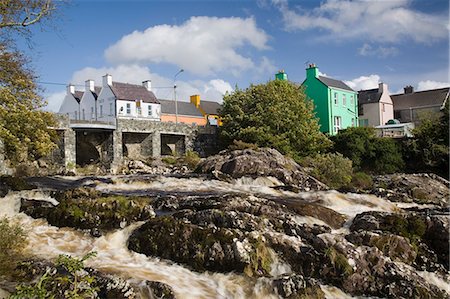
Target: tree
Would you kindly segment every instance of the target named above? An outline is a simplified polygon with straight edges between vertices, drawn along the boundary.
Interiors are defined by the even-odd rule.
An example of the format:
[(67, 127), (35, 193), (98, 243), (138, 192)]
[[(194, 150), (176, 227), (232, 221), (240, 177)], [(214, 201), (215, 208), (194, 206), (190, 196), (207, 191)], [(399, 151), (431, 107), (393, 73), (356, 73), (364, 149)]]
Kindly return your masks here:
[(306, 156), (322, 151), (332, 145), (327, 137), (319, 131), (318, 121), (313, 111), (314, 107), (312, 102), (307, 100), (302, 88), (288, 81), (274, 80), (265, 84), (253, 85), (244, 90), (237, 89), (232, 93), (225, 96), (221, 113), (223, 124), (221, 131), (221, 135), (228, 144), (235, 140), (239, 140), (261, 146), (274, 148), (297, 159)]
[(439, 117), (427, 117), (421, 120), (420, 125), (413, 130), (414, 139), (408, 140), (405, 144), (405, 155), (408, 156), (408, 160), (414, 161), (413, 165), (409, 165), (410, 169), (416, 171), (432, 171), (448, 178), (449, 176), (449, 156), (450, 152), (449, 145), (449, 101), (447, 100), (442, 111), (442, 115)]
[(341, 131), (335, 136), (332, 139), (334, 143), (334, 151), (338, 152), (352, 160), (354, 168), (358, 170), (363, 170), (376, 173), (391, 173), (402, 170), (404, 165), (401, 149), (395, 140), (389, 138), (377, 137), (373, 128), (361, 127), (352, 127)]
[(56, 132), (49, 128), (56, 124), (52, 114), (41, 110), (45, 103), (39, 94), (39, 90), (35, 82), (36, 77), (33, 72), (28, 66), (28, 61), (22, 53), (17, 50), (12, 39), (8, 35), (16, 32), (29, 36), (28, 26), (39, 22), (48, 17), (54, 9), (53, 1), (33, 0), (1, 0), (0, 13), (0, 32), (2, 37), (0, 41), (0, 137), (4, 143), (6, 155), (12, 162), (21, 162), (27, 158), (36, 159), (46, 155), (55, 147)]

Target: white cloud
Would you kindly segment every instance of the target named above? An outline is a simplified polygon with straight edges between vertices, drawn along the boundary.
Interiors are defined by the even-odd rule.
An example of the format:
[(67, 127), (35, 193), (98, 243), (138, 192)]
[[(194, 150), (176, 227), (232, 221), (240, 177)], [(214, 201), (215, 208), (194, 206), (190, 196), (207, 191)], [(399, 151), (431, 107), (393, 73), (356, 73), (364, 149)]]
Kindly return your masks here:
[(399, 52), (397, 48), (395, 47), (385, 47), (381, 46), (375, 47), (368, 43), (364, 43), (362, 47), (358, 49), (358, 54), (362, 56), (375, 56), (379, 57), (384, 58), (391, 56), (396, 56)]
[(105, 50), (105, 55), (108, 61), (115, 64), (134, 63), (168, 63), (173, 64), (197, 75), (210, 75), (220, 71), (225, 71), (235, 74), (254, 68), (255, 64), (251, 57), (240, 54), (238, 50), (244, 47), (250, 47), (263, 50), (268, 48), (267, 44), (269, 37), (262, 29), (258, 28), (254, 18), (242, 18), (232, 17), (228, 18), (206, 17), (192, 17), (180, 26), (162, 25), (151, 27), (143, 31), (136, 31), (123, 37), (116, 43)]
[(44, 96), (45, 100), (47, 101), (48, 105), (44, 107), (44, 110), (48, 111), (57, 112), (58, 112), (63, 101), (65, 97), (66, 93), (65, 89), (64, 91), (60, 91), (49, 94), (46, 96)]
[(343, 0), (327, 0), (321, 3), (319, 7), (309, 11), (298, 7), (294, 9), (290, 7), (287, 0), (274, 0), (272, 1), (282, 14), (284, 23), (287, 30), (298, 30), (319, 29), (329, 33), (328, 38), (333, 39), (360, 38), (374, 40), (378, 42), (390, 42), (395, 43), (406, 38), (419, 43), (427, 43), (448, 38), (447, 15), (434, 15), (416, 11), (410, 8), (411, 0), (378, 1), (357, 0), (353, 1)]
[(433, 89), (437, 89), (446, 87), (450, 87), (450, 83), (448, 82), (441, 82), (429, 80), (425, 80), (427, 81), (422, 81), (418, 82), (417, 89), (417, 91), (428, 90)]
[(375, 74), (371, 74), (373, 75), (365, 76), (361, 76), (352, 80), (348, 81), (344, 81), (348, 86), (357, 91), (377, 88), (379, 83), (381, 82), (380, 80), (380, 76)]
[[(150, 71), (149, 67), (134, 65), (120, 65), (116, 67), (107, 67), (99, 68), (87, 67), (75, 72), (72, 77), (71, 83), (76, 85), (76, 90), (84, 90), (84, 81), (88, 79), (94, 80), (96, 86), (102, 86), (102, 76), (107, 73), (112, 75), (114, 81), (136, 84), (140, 84), (146, 80), (151, 80), (153, 90), (156, 96), (161, 99), (174, 100), (173, 83), (173, 79), (164, 77)], [(230, 83), (218, 78), (207, 81), (200, 80), (188, 81), (181, 81), (177, 80), (177, 99), (180, 101), (189, 101), (190, 96), (194, 94), (199, 94), (203, 100), (222, 102), (223, 96), (227, 91), (229, 92), (233, 91)], [(58, 111), (67, 91), (60, 91), (48, 95), (46, 98), (49, 104), (45, 110), (57, 112)]]

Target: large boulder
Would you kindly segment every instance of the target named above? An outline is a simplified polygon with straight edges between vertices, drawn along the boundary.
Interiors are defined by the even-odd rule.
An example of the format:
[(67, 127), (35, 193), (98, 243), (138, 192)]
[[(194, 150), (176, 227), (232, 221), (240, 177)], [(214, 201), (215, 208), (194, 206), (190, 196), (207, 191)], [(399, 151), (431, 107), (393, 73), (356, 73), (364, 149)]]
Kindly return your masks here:
[(449, 183), (450, 182), (434, 174), (402, 174), (382, 175), (374, 177), (374, 188), (373, 193), (378, 196), (383, 197), (396, 202), (413, 202), (421, 204), (433, 204), (441, 206), (448, 206), (448, 199), (450, 195)]
[(222, 151), (217, 155), (209, 157), (200, 163), (197, 168), (197, 172), (212, 174), (219, 179), (229, 178), (234, 179), (245, 177), (274, 177), (284, 184), (290, 186), (296, 186), (300, 191), (323, 190), (328, 190), (327, 186), (316, 179), (309, 175), (293, 160), (284, 156), (275, 149), (263, 148), (259, 149), (230, 150)]

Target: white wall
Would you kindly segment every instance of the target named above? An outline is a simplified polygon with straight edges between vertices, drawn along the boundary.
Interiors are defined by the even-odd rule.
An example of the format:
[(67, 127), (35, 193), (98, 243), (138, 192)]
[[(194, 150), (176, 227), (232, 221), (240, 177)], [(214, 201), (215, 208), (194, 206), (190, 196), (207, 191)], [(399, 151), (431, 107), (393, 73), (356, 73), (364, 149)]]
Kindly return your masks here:
[[(394, 118), (393, 103), (388, 91), (387, 93), (387, 91), (382, 94), (380, 101), (380, 125), (383, 125), (388, 121)], [(384, 105), (384, 112), (383, 109), (383, 103)]]
[[(114, 94), (109, 86), (105, 86), (107, 87), (102, 87), (97, 99), (97, 118), (100, 122), (101, 121), (109, 122), (114, 120), (116, 116), (116, 103), (116, 99)], [(103, 111), (103, 115), (100, 115), (100, 106), (102, 106)]]
[[(91, 91), (85, 91), (82, 98), (81, 102), (80, 107), (81, 114), (80, 119), (89, 121), (90, 120), (95, 120), (95, 103), (95, 99)], [(92, 107), (94, 112), (93, 114), (92, 112)]]
[[(72, 94), (66, 94), (66, 95), (62, 103), (60, 108), (59, 113), (65, 114), (69, 114), (69, 118), (72, 119), (79, 119), (79, 115), (78, 114), (80, 110), (78, 109), (80, 108), (78, 103), (75, 98)], [(77, 111), (77, 117), (75, 117), (75, 111)]]

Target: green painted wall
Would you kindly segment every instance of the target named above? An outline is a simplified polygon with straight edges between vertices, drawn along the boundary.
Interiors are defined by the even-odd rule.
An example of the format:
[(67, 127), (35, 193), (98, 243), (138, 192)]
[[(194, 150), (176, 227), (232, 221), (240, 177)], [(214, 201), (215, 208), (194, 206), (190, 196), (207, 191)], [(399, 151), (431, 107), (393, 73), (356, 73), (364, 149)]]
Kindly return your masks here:
[[(327, 133), (334, 136), (337, 132), (334, 131), (334, 117), (336, 116), (341, 117), (341, 129), (353, 126), (358, 126), (357, 93), (352, 91), (344, 90), (327, 86), (318, 79), (318, 75), (319, 71), (317, 67), (313, 66), (306, 69), (307, 77), (303, 84), (305, 88), (305, 92), (308, 98), (312, 99), (315, 105), (315, 112), (321, 126), (321, 132)], [(334, 103), (334, 94), (337, 93), (337, 104)], [(343, 101), (344, 95), (346, 99), (345, 106)]]

